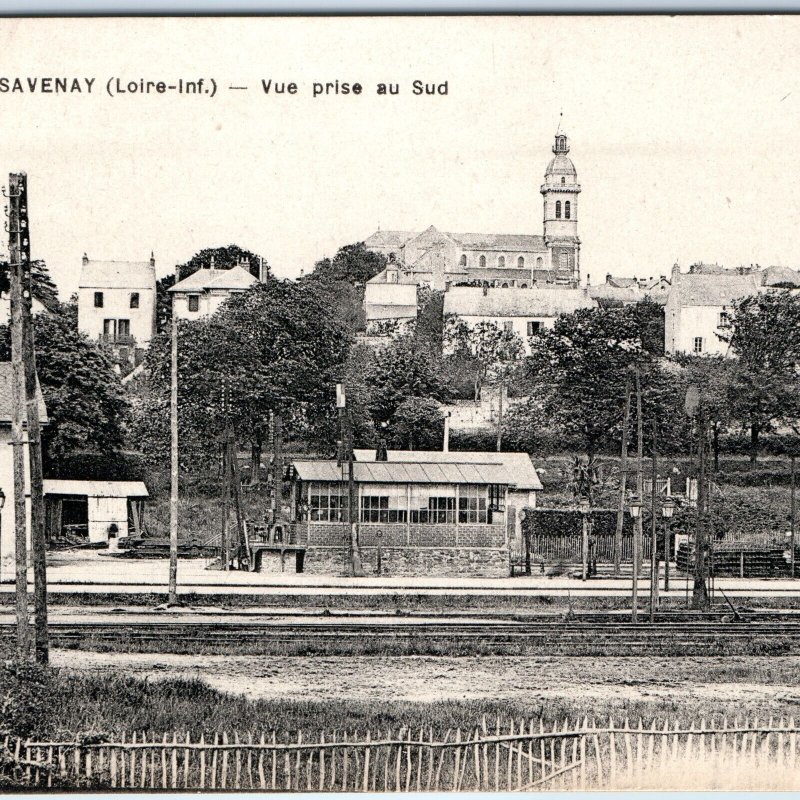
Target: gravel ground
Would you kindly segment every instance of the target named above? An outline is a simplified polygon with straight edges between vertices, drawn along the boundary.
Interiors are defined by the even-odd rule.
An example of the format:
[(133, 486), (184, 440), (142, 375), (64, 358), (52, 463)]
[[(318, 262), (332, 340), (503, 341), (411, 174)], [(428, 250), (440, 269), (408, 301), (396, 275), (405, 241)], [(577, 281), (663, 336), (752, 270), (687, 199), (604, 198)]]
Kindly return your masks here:
[(613, 658), (527, 657), (377, 657), (320, 657), (190, 656), (167, 654), (128, 654), (53, 650), (53, 665), (76, 670), (126, 672), (149, 680), (180, 677), (199, 677), (218, 690), (254, 698), (303, 700), (364, 699), (407, 701), (501, 699), (534, 701), (552, 698), (630, 701), (671, 701), (684, 706), (703, 701), (754, 703), (774, 702), (800, 709), (800, 657), (685, 658), (678, 661), (674, 659), (624, 657)]

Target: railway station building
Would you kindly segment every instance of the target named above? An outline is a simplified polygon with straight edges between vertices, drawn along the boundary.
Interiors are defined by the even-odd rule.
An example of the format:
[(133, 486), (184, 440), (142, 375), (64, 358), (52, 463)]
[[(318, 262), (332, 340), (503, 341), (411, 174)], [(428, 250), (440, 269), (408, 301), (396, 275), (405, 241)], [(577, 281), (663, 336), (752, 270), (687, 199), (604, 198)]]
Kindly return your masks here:
[[(505, 576), (510, 573), (510, 549), (519, 533), (519, 512), (525, 507), (534, 506), (541, 484), (529, 456), (523, 453), (469, 453), (426, 451), (388, 451), (386, 460), (377, 461), (375, 450), (357, 450), (353, 467), (360, 552), (366, 574), (376, 574), (379, 552), (382, 575)], [(305, 547), (304, 572), (326, 574), (348, 573), (350, 533), (348, 466), (334, 461), (294, 460), (292, 510), (296, 540)]]

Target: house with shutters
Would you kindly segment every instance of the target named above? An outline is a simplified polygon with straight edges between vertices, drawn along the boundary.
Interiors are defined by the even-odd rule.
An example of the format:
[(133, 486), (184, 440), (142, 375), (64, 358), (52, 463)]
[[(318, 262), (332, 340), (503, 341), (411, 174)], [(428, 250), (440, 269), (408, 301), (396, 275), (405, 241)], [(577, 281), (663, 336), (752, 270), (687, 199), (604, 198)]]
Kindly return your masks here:
[(134, 366), (138, 364), (156, 331), (156, 285), (155, 258), (151, 252), (150, 260), (141, 261), (98, 261), (83, 255), (78, 294), (78, 329), (90, 338), (106, 346), (113, 352), (119, 363)]

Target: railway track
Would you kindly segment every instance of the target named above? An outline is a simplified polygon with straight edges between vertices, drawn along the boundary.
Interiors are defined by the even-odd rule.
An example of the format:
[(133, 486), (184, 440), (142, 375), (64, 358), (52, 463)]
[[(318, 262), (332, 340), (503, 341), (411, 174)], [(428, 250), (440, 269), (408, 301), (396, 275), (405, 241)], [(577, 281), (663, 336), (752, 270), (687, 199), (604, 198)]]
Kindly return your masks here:
[[(103, 648), (157, 652), (226, 651), (327, 653), (438, 653), (451, 647), (460, 652), (594, 655), (657, 654), (675, 648), (689, 656), (717, 653), (726, 649), (736, 653), (762, 652), (800, 653), (800, 621), (775, 621), (723, 622), (713, 620), (643, 623), (612, 621), (542, 621), (482, 620), (417, 621), (386, 619), (355, 622), (349, 620), (220, 622), (205, 621), (111, 622), (52, 622), (49, 629), (53, 647), (94, 649)], [(14, 636), (13, 625), (1, 625), (0, 640)]]

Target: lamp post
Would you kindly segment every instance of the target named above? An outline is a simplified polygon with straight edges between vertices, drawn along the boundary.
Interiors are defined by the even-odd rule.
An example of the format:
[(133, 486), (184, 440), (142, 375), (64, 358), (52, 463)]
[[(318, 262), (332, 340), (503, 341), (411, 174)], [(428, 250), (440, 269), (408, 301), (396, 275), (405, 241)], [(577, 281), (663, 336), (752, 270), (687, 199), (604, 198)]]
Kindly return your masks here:
[[(632, 597), (632, 610), (631, 621), (634, 623), (638, 622), (638, 563), (639, 553), (638, 530), (635, 526), (633, 537), (633, 552), (632, 556), (633, 560)], [(632, 495), (629, 500), (628, 505), (629, 514), (634, 521), (639, 519), (641, 512), (641, 498), (637, 495)]]
[(664, 519), (664, 558), (665, 562), (664, 583), (664, 590), (666, 593), (669, 589), (669, 572), (670, 558), (672, 554), (670, 536), (670, 520), (674, 513), (675, 506), (675, 502), (671, 496), (667, 496), (662, 505), (661, 512)]
[(582, 526), (582, 543), (581, 547), (582, 561), (582, 580), (586, 582), (588, 575), (588, 546), (589, 514), (591, 505), (589, 499), (584, 496), (579, 499), (578, 507), (581, 514)]

